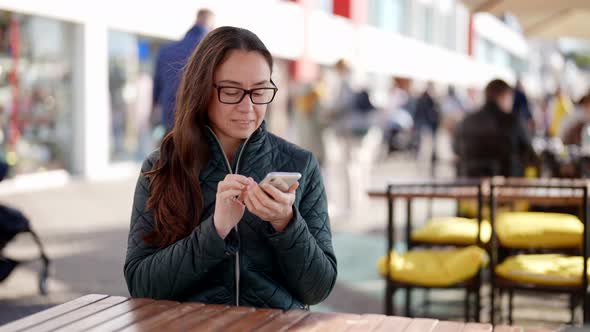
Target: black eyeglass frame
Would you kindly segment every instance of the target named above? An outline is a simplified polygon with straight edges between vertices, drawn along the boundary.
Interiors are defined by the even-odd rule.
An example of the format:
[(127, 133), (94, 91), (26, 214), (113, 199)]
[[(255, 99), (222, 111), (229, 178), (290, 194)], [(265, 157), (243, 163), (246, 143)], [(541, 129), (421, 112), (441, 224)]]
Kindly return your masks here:
[[(271, 79), (270, 83), (274, 86), (272, 87), (268, 87), (249, 89), (244, 89), (239, 87), (231, 86), (221, 86), (214, 83), (213, 86), (217, 91), (218, 99), (220, 103), (234, 105), (232, 104), (237, 104), (241, 103), (246, 95), (248, 95), (252, 103), (256, 105), (266, 105), (272, 103), (277, 93), (278, 89), (273, 81)], [(221, 90), (224, 88), (228, 88), (237, 89), (242, 91), (242, 95), (237, 102), (225, 102), (221, 100)], [(273, 94), (269, 102), (261, 103), (254, 102), (252, 95), (256, 90), (272, 90)]]

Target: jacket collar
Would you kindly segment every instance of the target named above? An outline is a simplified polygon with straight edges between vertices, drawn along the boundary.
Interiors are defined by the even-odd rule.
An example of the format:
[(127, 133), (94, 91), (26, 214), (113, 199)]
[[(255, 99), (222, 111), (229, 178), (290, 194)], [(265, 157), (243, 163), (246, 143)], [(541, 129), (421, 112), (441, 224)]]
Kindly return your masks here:
[[(256, 151), (260, 148), (268, 134), (266, 126), (267, 128), (265, 119), (260, 126), (252, 133), (250, 137), (242, 142), (237, 151), (237, 155), (231, 163), (232, 171), (234, 170), (240, 155), (241, 155), (240, 161), (240, 165), (244, 164), (247, 155)], [(207, 137), (210, 149), (210, 162), (214, 162), (219, 168), (227, 169), (224, 152), (216, 136), (211, 128), (207, 126)], [(206, 176), (210, 170), (206, 170), (202, 175)]]

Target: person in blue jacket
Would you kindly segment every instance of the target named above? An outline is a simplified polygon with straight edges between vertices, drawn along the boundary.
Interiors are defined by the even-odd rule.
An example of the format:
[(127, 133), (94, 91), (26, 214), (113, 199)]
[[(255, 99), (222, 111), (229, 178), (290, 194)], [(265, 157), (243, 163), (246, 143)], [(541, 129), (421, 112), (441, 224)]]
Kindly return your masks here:
[(189, 57), (197, 45), (203, 38), (214, 26), (214, 13), (207, 9), (202, 9), (198, 11), (195, 25), (188, 31), (182, 40), (168, 44), (162, 47), (157, 56), (155, 66), (155, 72), (153, 86), (153, 106), (158, 107), (161, 115), (161, 124), (164, 125), (167, 131), (173, 126), (175, 109), (176, 93), (180, 82), (182, 71)]

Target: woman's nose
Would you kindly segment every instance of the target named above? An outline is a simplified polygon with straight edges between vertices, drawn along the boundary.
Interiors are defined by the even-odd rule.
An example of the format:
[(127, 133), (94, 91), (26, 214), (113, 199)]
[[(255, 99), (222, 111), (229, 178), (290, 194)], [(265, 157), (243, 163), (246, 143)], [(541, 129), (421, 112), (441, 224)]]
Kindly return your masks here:
[(251, 100), (250, 95), (245, 95), (241, 102), (238, 105), (238, 109), (241, 111), (245, 111), (245, 112), (253, 110), (253, 107), (254, 105)]

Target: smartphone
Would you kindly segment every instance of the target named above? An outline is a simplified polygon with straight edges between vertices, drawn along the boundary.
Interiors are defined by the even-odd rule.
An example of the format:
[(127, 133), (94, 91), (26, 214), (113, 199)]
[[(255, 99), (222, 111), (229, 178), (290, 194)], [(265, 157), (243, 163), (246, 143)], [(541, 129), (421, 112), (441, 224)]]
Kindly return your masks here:
[(283, 192), (287, 192), (291, 186), (295, 184), (301, 177), (301, 174), (296, 172), (272, 172), (267, 174), (265, 178), (260, 182), (260, 185), (268, 184), (272, 185)]

